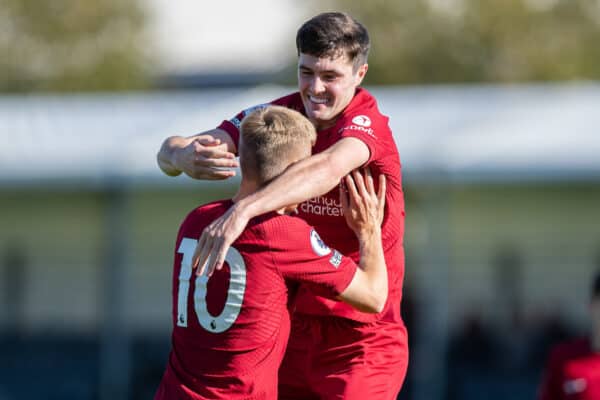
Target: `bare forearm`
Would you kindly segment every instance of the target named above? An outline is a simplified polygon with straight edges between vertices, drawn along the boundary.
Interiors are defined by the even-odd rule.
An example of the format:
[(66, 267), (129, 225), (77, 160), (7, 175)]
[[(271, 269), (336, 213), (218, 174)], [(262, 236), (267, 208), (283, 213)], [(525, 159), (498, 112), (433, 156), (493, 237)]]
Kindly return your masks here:
[(387, 280), (387, 272), (381, 244), (381, 233), (375, 233), (371, 236), (359, 235), (360, 251), (360, 260), (359, 265), (351, 282), (347, 288), (340, 294), (339, 299), (349, 304), (360, 311), (372, 313), (379, 313), (384, 309), (387, 298), (388, 285)]
[(360, 249), (360, 258), (359, 267), (364, 271), (369, 289), (370, 295), (375, 303), (379, 303), (382, 309), (387, 298), (388, 288), (387, 271), (381, 239), (381, 229), (378, 227), (371, 232), (364, 232), (358, 236)]
[(226, 131), (217, 128), (212, 130), (188, 137), (176, 136), (170, 137), (164, 141), (157, 155), (157, 161), (159, 166), (164, 173), (171, 176), (177, 176), (183, 172), (192, 178), (212, 180), (217, 179), (225, 179), (236, 174), (231, 170), (227, 169), (237, 167), (235, 159), (236, 146), (232, 139)]
[(314, 155), (291, 166), (281, 175), (260, 190), (240, 199), (236, 199), (236, 203), (222, 216), (213, 222), (204, 230), (197, 250), (193, 258), (195, 264), (204, 265), (210, 254), (217, 254), (210, 258), (205, 267), (209, 274), (214, 270), (222, 267), (228, 248), (241, 233), (250, 219), (256, 216), (302, 202), (328, 192), (337, 185), (341, 178), (351, 171), (367, 162), (370, 153), (366, 144), (355, 138), (343, 138), (337, 142), (324, 152)]
[(335, 166), (328, 154), (320, 153), (291, 166), (281, 175), (264, 187), (239, 202), (240, 208), (248, 219), (293, 204), (297, 204), (328, 192), (338, 184), (344, 172)]
[(194, 138), (187, 138), (180, 136), (173, 136), (166, 139), (163, 143), (157, 155), (157, 161), (160, 168), (164, 173), (170, 176), (177, 176), (183, 172), (175, 166), (175, 159), (174, 155), (176, 150), (181, 149), (188, 145)]

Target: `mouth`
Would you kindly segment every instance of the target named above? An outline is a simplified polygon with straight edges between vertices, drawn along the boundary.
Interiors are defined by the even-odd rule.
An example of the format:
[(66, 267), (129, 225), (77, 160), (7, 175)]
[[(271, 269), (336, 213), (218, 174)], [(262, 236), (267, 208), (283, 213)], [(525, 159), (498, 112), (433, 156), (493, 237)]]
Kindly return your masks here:
[(315, 104), (324, 105), (328, 103), (328, 98), (326, 97), (320, 97), (312, 95), (309, 95), (308, 97), (309, 101)]

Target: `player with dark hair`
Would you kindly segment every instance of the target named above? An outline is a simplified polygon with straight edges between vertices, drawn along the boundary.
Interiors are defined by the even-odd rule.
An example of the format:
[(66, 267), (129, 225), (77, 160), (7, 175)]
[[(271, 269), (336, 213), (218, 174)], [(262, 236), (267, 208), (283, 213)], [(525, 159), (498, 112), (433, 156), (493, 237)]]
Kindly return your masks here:
[[(280, 396), (284, 399), (395, 399), (404, 380), (408, 361), (407, 332), (399, 314), (404, 274), (404, 207), (399, 156), (388, 123), (388, 118), (380, 113), (375, 98), (366, 90), (359, 87), (368, 69), (369, 36), (365, 27), (347, 14), (335, 12), (320, 14), (305, 22), (298, 31), (296, 39), (298, 55), (298, 85), (299, 91), (271, 102), (303, 113), (317, 129), (317, 139), (312, 156), (293, 165), (267, 185), (236, 203), (202, 232), (194, 259), (194, 265), (211, 273), (221, 267), (227, 250), (252, 218), (279, 209), (288, 204), (300, 203), (298, 215), (315, 228), (326, 242), (357, 262), (359, 254), (359, 244), (351, 229), (346, 226), (337, 191), (339, 181), (351, 171), (368, 165), (376, 177), (384, 174), (387, 183), (385, 215), (382, 230), (383, 245), (388, 272), (389, 288), (387, 304), (382, 312), (374, 315), (357, 311), (345, 304), (316, 295), (305, 287), (301, 287), (297, 297), (288, 349), (280, 372)], [(161, 170), (170, 175), (186, 174), (200, 179), (226, 179), (235, 173), (227, 167), (234, 166), (239, 136), (240, 120), (255, 108), (249, 108), (214, 129), (188, 138), (172, 137), (165, 141), (158, 155)]]
[(590, 333), (588, 337), (557, 345), (550, 353), (544, 373), (538, 396), (538, 400), (596, 400), (600, 399), (600, 271), (594, 279), (589, 307), (590, 323)]
[(173, 277), (173, 320), (172, 349), (166, 371), (156, 394), (155, 400), (190, 399), (254, 399), (275, 400), (277, 396), (277, 372), (283, 356), (289, 334), (291, 309), (294, 297), (301, 283), (324, 296), (341, 300), (363, 311), (374, 313), (382, 310), (387, 296), (387, 275), (381, 242), (381, 225), (385, 200), (385, 179), (381, 178), (377, 194), (370, 172), (363, 178), (357, 171), (345, 179), (348, 193), (340, 192), (346, 221), (360, 243), (360, 268), (351, 260), (323, 243), (314, 229), (299, 217), (286, 215), (296, 206), (289, 206), (253, 219), (229, 249), (226, 258), (227, 266), (210, 276), (201, 275), (193, 279), (191, 260), (200, 233), (207, 224), (224, 213), (227, 209), (277, 176), (291, 164), (309, 156), (316, 136), (314, 126), (301, 114), (283, 107), (271, 106), (249, 114), (241, 124), (240, 155), (242, 178), (240, 189), (233, 199), (206, 204), (192, 211), (183, 222), (177, 236)]

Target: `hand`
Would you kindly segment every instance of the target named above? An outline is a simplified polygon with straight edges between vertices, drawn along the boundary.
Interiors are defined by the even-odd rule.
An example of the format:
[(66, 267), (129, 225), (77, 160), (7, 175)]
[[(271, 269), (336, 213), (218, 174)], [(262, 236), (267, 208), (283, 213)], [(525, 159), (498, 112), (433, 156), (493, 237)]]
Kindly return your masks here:
[(215, 269), (220, 270), (225, 262), (225, 258), (230, 246), (240, 235), (249, 221), (238, 211), (238, 204), (234, 204), (228, 211), (205, 228), (202, 233), (192, 259), (192, 268), (197, 268), (196, 274), (199, 276), (206, 272), (206, 276), (210, 277)]
[(235, 159), (235, 154), (227, 151), (226, 146), (222, 145), (220, 140), (216, 139), (209, 135), (201, 135), (193, 139), (187, 146), (177, 149), (173, 156), (174, 160), (173, 164), (178, 170), (182, 171), (189, 176), (196, 179), (213, 180), (222, 180), (235, 176), (235, 171), (229, 168), (236, 168), (239, 164)]
[(364, 168), (364, 176), (357, 170), (355, 170), (344, 178), (346, 190), (340, 186), (340, 197), (346, 222), (359, 238), (369, 236), (374, 232), (379, 230), (383, 221), (385, 206), (385, 201), (386, 183), (384, 174), (380, 174), (379, 179), (379, 189), (376, 194), (373, 179), (370, 169)]

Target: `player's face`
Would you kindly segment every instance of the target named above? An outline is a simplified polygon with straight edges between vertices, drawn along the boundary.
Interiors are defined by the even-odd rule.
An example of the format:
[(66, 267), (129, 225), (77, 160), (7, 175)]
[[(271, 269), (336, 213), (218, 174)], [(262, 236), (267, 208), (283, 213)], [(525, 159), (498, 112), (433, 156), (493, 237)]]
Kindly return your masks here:
[(332, 126), (337, 118), (353, 98), (357, 86), (359, 86), (366, 73), (368, 65), (364, 64), (355, 69), (352, 62), (345, 55), (332, 59), (327, 57), (321, 58), (301, 53), (298, 62), (298, 78), (299, 90), (307, 116), (318, 130)]

